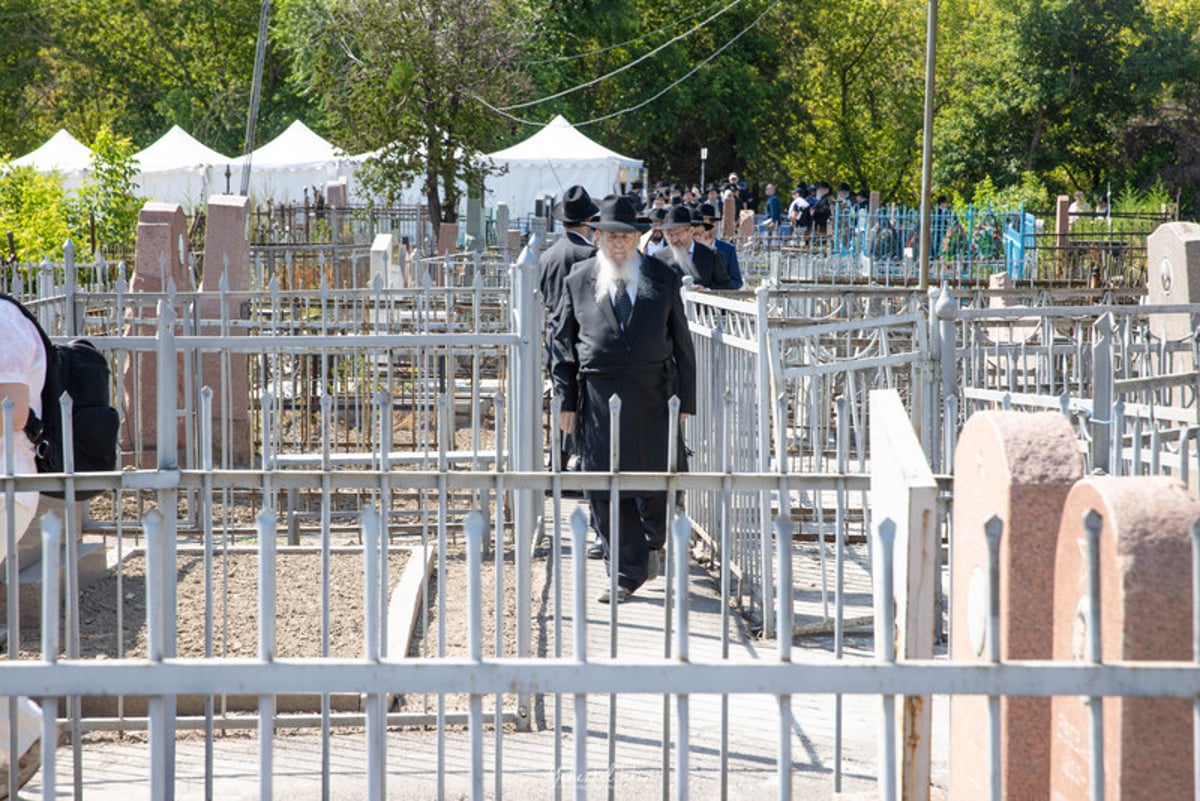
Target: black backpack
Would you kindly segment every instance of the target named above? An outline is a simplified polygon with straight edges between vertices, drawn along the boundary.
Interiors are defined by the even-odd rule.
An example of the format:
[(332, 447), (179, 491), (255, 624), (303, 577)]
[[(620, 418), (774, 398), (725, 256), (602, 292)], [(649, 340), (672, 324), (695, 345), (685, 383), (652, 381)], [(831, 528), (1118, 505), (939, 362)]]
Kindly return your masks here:
[[(42, 418), (38, 418), (31, 410), (24, 431), (34, 446), (38, 473), (64, 473), (64, 450), (60, 398), (64, 391), (73, 399), (72, 412), (74, 469), (76, 473), (114, 471), (116, 467), (120, 418), (110, 399), (110, 370), (107, 358), (89, 340), (77, 339), (62, 345), (53, 344), (35, 316), (22, 304), (10, 295), (0, 293), (0, 299), (14, 303), (38, 330), (46, 353), (46, 375), (41, 394)], [(85, 500), (100, 494), (102, 490), (75, 491), (76, 500)], [(64, 492), (52, 491), (43, 494), (58, 498), (66, 497)]]

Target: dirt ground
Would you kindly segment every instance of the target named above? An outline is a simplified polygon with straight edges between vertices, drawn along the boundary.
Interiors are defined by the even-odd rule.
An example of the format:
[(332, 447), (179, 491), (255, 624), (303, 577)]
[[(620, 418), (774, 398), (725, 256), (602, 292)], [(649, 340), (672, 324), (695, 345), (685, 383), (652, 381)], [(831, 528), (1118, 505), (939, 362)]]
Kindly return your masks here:
[[(83, 590), (80, 601), (80, 643), (82, 658), (141, 658), (148, 654), (145, 559), (138, 553)], [(213, 572), (212, 648), (215, 656), (255, 658), (259, 652), (258, 617), (258, 554), (241, 551), (214, 557)], [(277, 554), (276, 591), (276, 655), (283, 658), (321, 657), (321, 554), (282, 552)], [(444, 642), (439, 645), (439, 585), (435, 562), (429, 581), (428, 598), (407, 651), (409, 656), (466, 655), (468, 647), (467, 570), (463, 540), (447, 542)], [(329, 655), (336, 658), (362, 657), (364, 644), (363, 560), (361, 554), (338, 552), (331, 554)], [(176, 603), (179, 657), (204, 657), (206, 604), (203, 557), (199, 554), (180, 554)], [(495, 654), (495, 569), (490, 553), (481, 567), (481, 596), (485, 653)], [(503, 653), (515, 653), (515, 578), (512, 573), (512, 549), (505, 552), (503, 634)], [(389, 551), (388, 574), (389, 598), (409, 562), (409, 549), (394, 544)], [(401, 698), (396, 711), (427, 711), (434, 702), (425, 697)], [(466, 697), (446, 699), (448, 709), (465, 708)], [(118, 606), (121, 610), (122, 650), (117, 648)], [(38, 653), (30, 649), (22, 658), (38, 658)]]

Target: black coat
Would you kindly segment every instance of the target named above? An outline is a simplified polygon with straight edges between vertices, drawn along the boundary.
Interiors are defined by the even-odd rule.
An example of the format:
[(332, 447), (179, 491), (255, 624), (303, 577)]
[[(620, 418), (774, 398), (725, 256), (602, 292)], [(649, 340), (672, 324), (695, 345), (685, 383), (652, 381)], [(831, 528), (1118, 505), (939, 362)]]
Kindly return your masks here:
[(575, 264), (590, 258), (596, 253), (596, 246), (589, 243), (580, 236), (568, 231), (541, 254), (539, 261), (540, 275), (540, 288), (547, 317), (547, 328), (552, 332), (554, 328), (554, 313), (558, 306), (563, 284)]
[[(716, 251), (699, 242), (694, 242), (691, 252), (692, 260), (698, 274), (696, 283), (706, 288), (715, 290), (730, 289), (732, 284), (725, 261)], [(668, 250), (661, 251), (656, 256), (674, 268), (681, 277), (685, 274), (682, 266), (675, 263), (672, 251)]]
[(654, 257), (643, 257), (636, 303), (625, 331), (621, 331), (610, 298), (595, 298), (596, 260), (579, 263), (566, 281), (556, 316), (557, 324), (553, 346), (552, 372), (556, 394), (561, 398), (563, 411), (576, 411), (576, 434), (584, 471), (609, 471), (610, 435), (609, 398), (615, 394), (623, 400), (620, 421), (620, 470), (660, 471), (667, 469), (669, 414), (667, 403), (672, 394), (680, 396), (680, 412), (694, 414), (696, 406), (696, 363), (691, 337), (680, 294), (681, 280), (677, 271)]

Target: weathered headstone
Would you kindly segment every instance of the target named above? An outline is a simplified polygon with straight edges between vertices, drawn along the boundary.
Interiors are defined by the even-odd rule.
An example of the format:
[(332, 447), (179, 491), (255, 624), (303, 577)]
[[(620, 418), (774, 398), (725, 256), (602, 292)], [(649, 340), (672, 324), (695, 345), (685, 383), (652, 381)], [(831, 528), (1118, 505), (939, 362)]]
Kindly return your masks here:
[[(1057, 661), (1086, 660), (1088, 575), (1084, 514), (1093, 509), (1104, 520), (1099, 542), (1101, 661), (1191, 660), (1191, 590), (1192, 550), (1190, 527), (1200, 515), (1200, 504), (1179, 481), (1166, 477), (1094, 477), (1079, 482), (1067, 497), (1058, 537), (1055, 570), (1053, 658)], [(1113, 697), (1103, 699), (1104, 799), (1181, 799), (1193, 797), (1192, 734), (1192, 702), (1188, 699)], [(1090, 789), (1089, 720), (1086, 698), (1071, 696), (1052, 698), (1051, 786), (1048, 796), (1053, 801), (1083, 801), (1097, 797)]]
[[(205, 266), (201, 286), (200, 311), (204, 323), (203, 333), (210, 336), (221, 335), (222, 302), (228, 322), (242, 319), (244, 304), (238, 295), (223, 295), (220, 290), (223, 274), (230, 293), (246, 293), (250, 288), (249, 199), (243, 196), (215, 195), (209, 198), (204, 242)], [(218, 466), (224, 463), (224, 442), (229, 439), (229, 465), (241, 467), (251, 465), (250, 402), (247, 354), (228, 354), (229, 385), (227, 391), (223, 382), (222, 355), (207, 353), (201, 356), (202, 384), (213, 388), (213, 454)]]
[(333, 181), (328, 181), (325, 185), (325, 201), (327, 207), (342, 209), (348, 207), (348, 189), (347, 180), (344, 176)]
[[(1147, 239), (1148, 304), (1153, 305), (1191, 304), (1200, 302), (1200, 224), (1193, 222), (1172, 222), (1161, 225)], [(1185, 312), (1176, 314), (1152, 314), (1149, 321), (1151, 331), (1158, 340), (1178, 340), (1193, 336), (1191, 314)], [(1190, 348), (1172, 355), (1173, 363), (1167, 372), (1182, 372), (1194, 368)]]
[(737, 232), (737, 207), (736, 200), (731, 196), (726, 196), (723, 201), (721, 217), (721, 234), (720, 238), (726, 241), (732, 242)]
[[(156, 313), (155, 305), (152, 301), (136, 302), (138, 293), (165, 293), (172, 279), (178, 292), (191, 292), (192, 284), (181, 250), (186, 245), (187, 221), (179, 204), (148, 202), (139, 213), (135, 247), (135, 268), (130, 283), (131, 307), (125, 311), (130, 322), (124, 327), (127, 335), (154, 335), (155, 327), (152, 323), (135, 324), (131, 318), (153, 319)], [(151, 353), (141, 353), (126, 362), (123, 375), (124, 396), (121, 400), (125, 412), (122, 436), (122, 450), (129, 454), (124, 461), (132, 463), (132, 453), (141, 442), (141, 455), (136, 466), (147, 468), (157, 465), (157, 443), (158, 433), (156, 416), (157, 368), (155, 356)], [(181, 422), (179, 443), (183, 443)]]
[(452, 253), (456, 250), (458, 237), (458, 227), (457, 223), (441, 223), (439, 226), (437, 249), (437, 255), (444, 255), (448, 253)]
[(467, 203), (467, 214), (466, 231), (471, 250), (483, 250), (485, 234), (482, 197), (477, 189), (468, 194)]
[(503, 201), (496, 204), (494, 211), (496, 240), (498, 247), (504, 252), (510, 252), (515, 253), (515, 251), (509, 251), (509, 242), (508, 238), (510, 219), (510, 214), (509, 207)]
[(1058, 195), (1056, 201), (1056, 209), (1055, 220), (1056, 228), (1055, 247), (1059, 262), (1058, 266), (1060, 274), (1065, 274), (1068, 264), (1068, 249), (1070, 221), (1069, 209), (1070, 199), (1067, 195)]
[[(171, 203), (147, 202), (138, 215), (138, 234), (135, 245), (135, 269), (130, 284), (130, 292), (164, 292), (169, 279), (174, 278), (176, 289), (181, 292), (191, 292), (192, 284), (181, 249), (186, 247), (187, 219), (180, 205)], [(163, 225), (167, 228), (142, 238), (141, 225)]]
[[(961, 432), (955, 453), (953, 513), (951, 659), (975, 663), (986, 659), (988, 554), (984, 523), (996, 514), (1005, 524), (1000, 546), (1000, 646), (1002, 659), (1050, 659), (1054, 639), (1048, 613), (1053, 604), (1055, 543), (1061, 513), (1071, 486), (1082, 477), (1083, 464), (1071, 426), (1062, 414), (995, 411), (973, 414)], [(1048, 798), (1049, 776), (1050, 698), (1006, 697), (1001, 700), (1001, 770), (1005, 799), (1034, 801)], [(989, 748), (986, 697), (954, 695), (951, 700), (950, 741), (950, 798), (987, 798)]]
[(374, 287), (376, 277), (381, 277), (384, 289), (394, 289), (402, 287), (404, 283), (399, 264), (393, 259), (394, 245), (394, 238), (392, 234), (381, 234), (376, 235), (373, 241), (370, 253), (370, 267), (369, 286)]

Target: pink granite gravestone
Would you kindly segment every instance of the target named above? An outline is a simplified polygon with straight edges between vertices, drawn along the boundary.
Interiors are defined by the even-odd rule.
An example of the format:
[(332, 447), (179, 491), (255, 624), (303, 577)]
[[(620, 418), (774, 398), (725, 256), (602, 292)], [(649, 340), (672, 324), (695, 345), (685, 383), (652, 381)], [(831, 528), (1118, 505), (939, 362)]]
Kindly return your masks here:
[(755, 216), (753, 211), (745, 208), (740, 214), (738, 218), (737, 229), (737, 245), (744, 246), (753, 239), (755, 232)]
[[(1050, 612), (1053, 602), (1055, 541), (1062, 509), (1071, 486), (1083, 475), (1082, 459), (1069, 422), (1062, 414), (997, 411), (972, 414), (961, 432), (955, 453), (954, 474), (951, 659), (975, 663), (986, 660), (988, 547), (983, 524), (996, 514), (1004, 523), (1000, 549), (1000, 650), (1002, 659), (1049, 659), (1053, 644)], [(1008, 801), (1045, 801), (1049, 791), (1050, 698), (1008, 697), (1001, 700), (1001, 768), (1004, 796)], [(989, 743), (986, 697), (954, 695), (951, 700), (950, 741), (950, 798), (988, 798)]]
[[(169, 278), (173, 278), (178, 292), (189, 292), (193, 289), (191, 279), (180, 251), (181, 240), (187, 245), (187, 219), (180, 205), (160, 202), (147, 202), (138, 215), (138, 233), (135, 249), (135, 270), (130, 283), (130, 292), (165, 292)], [(143, 224), (168, 226), (166, 230), (144, 240), (140, 229)], [(165, 267), (162, 259), (165, 255)]]
[[(1086, 658), (1087, 541), (1082, 518), (1093, 509), (1104, 519), (1099, 545), (1100, 566), (1101, 652), (1103, 661), (1191, 660), (1191, 526), (1200, 516), (1200, 504), (1177, 480), (1166, 477), (1093, 477), (1077, 483), (1066, 500), (1057, 543), (1054, 604), (1054, 660), (1079, 661)], [(1192, 746), (1192, 701), (1184, 699), (1110, 697), (1103, 700), (1105, 798), (1114, 801), (1134, 799), (1184, 799), (1193, 797)], [(1085, 801), (1090, 798), (1089, 717), (1084, 697), (1052, 698), (1051, 801)]]
[(720, 238), (726, 241), (732, 242), (736, 234), (737, 216), (737, 209), (736, 200), (731, 196), (726, 196), (723, 201), (721, 220), (721, 234)]
[[(222, 273), (225, 273), (230, 293), (244, 293), (250, 289), (249, 198), (241, 196), (215, 195), (209, 198), (204, 245), (204, 274), (201, 286), (200, 309), (203, 333), (208, 336), (221, 335), (222, 299), (219, 293)], [(216, 465), (225, 464), (223, 444), (228, 430), (230, 443), (229, 464), (235, 467), (249, 466), (251, 461), (250, 447), (248, 355), (235, 353), (228, 356), (230, 385), (227, 392), (222, 382), (222, 363), (220, 354), (208, 353), (201, 356), (201, 385), (213, 388), (213, 454)], [(225, 314), (230, 323), (243, 318), (243, 299), (235, 294), (225, 298)], [(241, 333), (230, 326), (230, 334)]]
[(437, 255), (441, 256), (450, 253), (454, 253), (457, 247), (458, 233), (458, 227), (457, 223), (448, 223), (444, 222), (439, 225), (438, 232)]
[[(164, 293), (173, 278), (177, 292), (191, 292), (192, 284), (180, 252), (180, 241), (186, 243), (187, 221), (179, 204), (148, 202), (139, 213), (135, 249), (135, 268), (130, 283), (131, 307), (126, 310), (126, 318), (131, 320), (125, 327), (126, 335), (151, 336), (156, 332), (153, 324), (131, 322), (134, 317), (152, 321), (156, 315), (156, 303), (151, 301), (139, 302), (136, 296), (140, 293)], [(157, 424), (156, 417), (157, 367), (154, 353), (139, 353), (125, 363), (123, 378), (124, 430), (122, 434), (122, 450), (131, 455), (125, 461), (133, 464), (132, 454), (140, 442), (141, 454), (136, 461), (137, 467), (150, 468), (157, 464)], [(181, 426), (179, 442), (183, 443)]]

